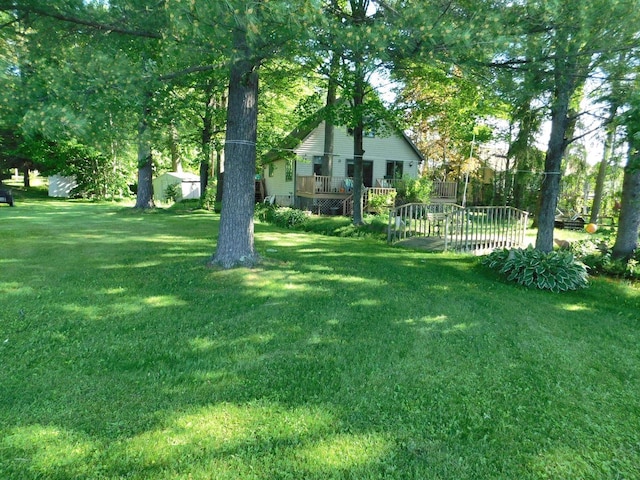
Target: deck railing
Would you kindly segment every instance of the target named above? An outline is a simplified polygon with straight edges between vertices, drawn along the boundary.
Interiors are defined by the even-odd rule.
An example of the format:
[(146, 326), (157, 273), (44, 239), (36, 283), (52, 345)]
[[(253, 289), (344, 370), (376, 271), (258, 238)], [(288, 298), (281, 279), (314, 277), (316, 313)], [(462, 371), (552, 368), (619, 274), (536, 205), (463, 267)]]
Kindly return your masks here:
[(350, 177), (344, 177), (326, 176), (314, 175), (312, 176), (297, 176), (296, 191), (299, 194), (305, 194), (312, 195), (317, 194), (340, 193), (348, 193), (353, 191), (353, 179)]
[[(434, 200), (441, 199), (446, 199), (452, 202), (455, 202), (457, 191), (458, 182), (451, 182), (433, 181), (432, 184), (431, 198)], [(401, 179), (376, 179), (375, 186), (382, 187), (387, 187), (396, 188), (398, 183), (404, 181)]]
[[(297, 176), (296, 183), (296, 193), (309, 195), (335, 193), (351, 193), (353, 190), (353, 177), (342, 177), (313, 175), (311, 176)], [(442, 199), (448, 199), (455, 202), (457, 191), (457, 182), (451, 182), (433, 181), (431, 196), (433, 200)], [(370, 188), (394, 189), (397, 183), (403, 181), (400, 179), (376, 179), (375, 186)]]
[(438, 198), (453, 199), (455, 200), (457, 195), (457, 182), (450, 182), (434, 181), (432, 185), (431, 197), (434, 199)]
[(510, 248), (523, 246), (529, 213), (510, 207), (499, 207), (485, 206), (464, 208), (454, 204), (407, 204), (390, 211), (388, 230), (388, 241), (391, 243), (413, 237), (422, 237), (437, 236), (443, 239), (445, 250), (473, 253), (479, 255), (484, 254), (499, 248)]

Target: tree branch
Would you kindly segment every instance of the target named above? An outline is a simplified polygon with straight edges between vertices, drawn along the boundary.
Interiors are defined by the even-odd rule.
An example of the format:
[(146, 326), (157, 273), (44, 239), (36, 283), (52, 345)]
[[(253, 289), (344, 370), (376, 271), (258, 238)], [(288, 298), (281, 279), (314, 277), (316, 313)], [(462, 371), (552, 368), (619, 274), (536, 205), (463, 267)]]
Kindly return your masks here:
[(160, 33), (141, 30), (130, 29), (111, 24), (106, 24), (93, 20), (81, 18), (76, 16), (64, 13), (59, 13), (52, 10), (43, 9), (35, 7), (23, 7), (9, 3), (0, 3), (0, 11), (18, 11), (24, 14), (34, 14), (43, 17), (51, 18), (65, 22), (89, 27), (96, 30), (108, 33), (112, 32), (132, 36), (156, 39), (163, 39)]
[(174, 72), (159, 76), (157, 80), (164, 81), (172, 80), (179, 77), (193, 73), (204, 72), (211, 71), (222, 66), (222, 63), (217, 65), (209, 65), (193, 66)]

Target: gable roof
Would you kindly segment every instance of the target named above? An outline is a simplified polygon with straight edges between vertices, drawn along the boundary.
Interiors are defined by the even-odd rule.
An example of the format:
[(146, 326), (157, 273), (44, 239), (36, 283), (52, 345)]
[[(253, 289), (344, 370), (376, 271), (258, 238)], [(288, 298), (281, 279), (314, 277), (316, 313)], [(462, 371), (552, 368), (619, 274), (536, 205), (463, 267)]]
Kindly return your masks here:
[[(317, 111), (316, 113), (304, 120), (280, 142), (279, 146), (272, 149), (263, 156), (262, 164), (268, 164), (289, 156), (295, 156), (294, 150), (325, 120), (325, 112), (327, 108), (326, 106)], [(385, 121), (392, 131), (404, 139), (416, 155), (422, 162), (426, 159), (411, 139), (399, 127), (391, 125)]]
[(156, 178), (165, 177), (170, 177), (178, 179), (182, 181), (191, 182), (200, 182), (200, 177), (195, 174), (187, 172), (165, 172), (157, 176)]
[(325, 106), (313, 115), (304, 120), (280, 142), (279, 146), (272, 149), (264, 155), (262, 163), (267, 164), (283, 158), (287, 156), (295, 156), (293, 150), (303, 142), (321, 123), (324, 117), (324, 112), (327, 110)]

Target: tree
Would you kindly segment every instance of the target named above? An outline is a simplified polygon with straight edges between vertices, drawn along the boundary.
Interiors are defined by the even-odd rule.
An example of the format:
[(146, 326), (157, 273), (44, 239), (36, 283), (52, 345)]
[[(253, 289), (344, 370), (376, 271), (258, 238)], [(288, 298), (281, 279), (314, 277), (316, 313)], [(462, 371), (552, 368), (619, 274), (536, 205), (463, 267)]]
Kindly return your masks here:
[[(75, 140), (107, 153), (112, 162), (120, 162), (119, 154), (136, 125), (130, 119), (137, 118), (140, 151), (138, 155), (141, 168), (139, 179), (137, 206), (144, 207), (152, 205), (151, 169), (148, 131), (151, 121), (148, 117), (152, 107), (153, 92), (149, 91), (150, 71), (154, 70), (153, 53), (157, 51), (161, 34), (154, 30), (162, 16), (154, 15), (148, 21), (148, 6), (144, 1), (80, 2), (43, 3), (39, 1), (20, 0), (13, 2), (0, 2), (0, 9), (14, 18), (13, 25), (29, 22), (25, 35), (29, 62), (17, 70), (23, 79), (22, 92), (29, 101), (19, 123), (21, 131), (28, 137), (41, 136), (47, 139)], [(153, 40), (154, 46), (145, 46), (139, 39)]]
[[(349, 108), (345, 111), (347, 127), (353, 136), (353, 223), (357, 225), (363, 222), (363, 137), (367, 106), (366, 97), (370, 90), (367, 80), (375, 68), (376, 55), (377, 51), (374, 30), (380, 24), (375, 22), (372, 15), (375, 3), (368, 0), (353, 0), (343, 1), (333, 0), (326, 5), (326, 14), (330, 20), (325, 37), (326, 56), (333, 63), (329, 70), (329, 83), (327, 105), (334, 103), (333, 92), (338, 75), (343, 81), (342, 88), (349, 101)], [(339, 74), (336, 68), (338, 54), (342, 61), (342, 68)], [(327, 157), (324, 163), (328, 166), (329, 158)], [(329, 136), (327, 143), (332, 140)]]
[(605, 104), (606, 112), (602, 122), (602, 127), (604, 131), (603, 155), (599, 165), (589, 222), (596, 224), (599, 218), (605, 194), (605, 182), (610, 163), (614, 156), (617, 140), (617, 133), (619, 125), (617, 120), (627, 88), (628, 81), (626, 81), (634, 62), (630, 51), (624, 51), (615, 56), (603, 65), (602, 70), (608, 72), (609, 81), (604, 83), (602, 87), (594, 92), (594, 100)]
[[(310, 30), (310, 19), (318, 18), (315, 2), (307, 0), (258, 2), (251, 4), (238, 0), (224, 2), (179, 2), (171, 6), (176, 36), (186, 35), (195, 38), (206, 38), (222, 57), (229, 59), (228, 101), (225, 144), (225, 168), (221, 216), (217, 247), (209, 263), (226, 268), (242, 265), (254, 265), (258, 259), (253, 241), (254, 182), (256, 170), (256, 152), (259, 93), (258, 87), (259, 71), (266, 60), (273, 58), (288, 58), (300, 49)], [(212, 18), (216, 19), (215, 24), (210, 23)]]
[[(509, 43), (512, 49), (507, 48), (491, 65), (518, 70), (531, 69), (540, 72), (539, 78), (549, 78), (549, 82), (541, 82), (534, 96), (548, 101), (551, 129), (545, 160), (545, 171), (540, 193), (540, 202), (536, 248), (543, 251), (552, 251), (555, 214), (560, 186), (561, 165), (567, 146), (573, 141), (572, 132), (579, 112), (571, 110), (572, 102), (577, 103), (576, 94), (580, 93), (587, 78), (594, 73), (599, 65), (619, 51), (636, 47), (637, 42), (634, 18), (638, 12), (636, 3), (630, 0), (583, 0), (578, 6), (575, 1), (563, 0), (556, 2), (529, 1), (524, 4), (514, 2), (507, 11), (513, 16), (507, 30), (520, 31), (515, 40)], [(531, 43), (525, 57), (521, 56), (523, 43)], [(625, 18), (626, 22), (620, 22), (620, 18)]]
[[(389, 113), (375, 93), (374, 79), (384, 77), (391, 71), (398, 73), (410, 63), (433, 62), (433, 53), (439, 51), (440, 35), (456, 22), (450, 22), (453, 9), (448, 8), (455, 2), (417, 2), (358, 0), (341, 1), (336, 0), (327, 3), (326, 12), (331, 21), (328, 27), (326, 59), (337, 53), (342, 57), (341, 85), (344, 96), (349, 99), (349, 108), (344, 117), (349, 129), (353, 133), (354, 191), (353, 224), (362, 224), (363, 172), (363, 138), (364, 130), (370, 128), (382, 132), (389, 117)], [(395, 79), (401, 79), (402, 75), (397, 75)]]
[(625, 166), (624, 173), (622, 197), (618, 231), (612, 253), (612, 257), (626, 262), (631, 258), (638, 246), (638, 237), (640, 225), (640, 90), (636, 81), (634, 90), (629, 94), (628, 109), (622, 117), (621, 122), (625, 128), (628, 147), (627, 165)]
[(504, 107), (494, 97), (490, 89), (480, 87), (479, 77), (465, 73), (461, 67), (442, 61), (432, 61), (431, 64), (413, 64), (404, 71), (402, 88), (395, 107), (404, 112), (405, 123), (410, 126), (417, 145), (429, 156), (430, 163), (426, 172), (432, 179), (457, 180), (463, 171), (470, 174), (474, 168), (469, 169), (472, 155), (471, 146), (476, 142), (488, 141), (487, 130), (478, 127), (485, 118), (505, 115), (498, 110)]
[(634, 141), (636, 145), (630, 148), (627, 164), (624, 170), (623, 189), (618, 231), (612, 253), (612, 258), (627, 261), (632, 257), (638, 246), (638, 235), (640, 224), (640, 154), (638, 150), (637, 141)]
[[(337, 52), (332, 52), (329, 64), (329, 69), (327, 83), (327, 89), (325, 107), (330, 111), (335, 108), (337, 101), (337, 94), (339, 85), (337, 77), (340, 66), (340, 58)], [(329, 116), (325, 122), (322, 168), (322, 175), (327, 176), (333, 175), (334, 130), (334, 123)]]

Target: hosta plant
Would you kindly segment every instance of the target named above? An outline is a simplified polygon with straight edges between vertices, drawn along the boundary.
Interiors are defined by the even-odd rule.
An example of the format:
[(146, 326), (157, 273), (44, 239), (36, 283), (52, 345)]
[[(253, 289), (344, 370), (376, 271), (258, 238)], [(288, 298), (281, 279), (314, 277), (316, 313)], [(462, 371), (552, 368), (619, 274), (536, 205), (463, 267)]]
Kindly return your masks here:
[(549, 290), (556, 292), (575, 290), (586, 287), (588, 283), (588, 274), (585, 265), (575, 259), (574, 255), (570, 252), (561, 250), (547, 253), (529, 247), (525, 249), (506, 249), (494, 251), (482, 260), (483, 264), (505, 276), (508, 281), (512, 281), (527, 287)]

